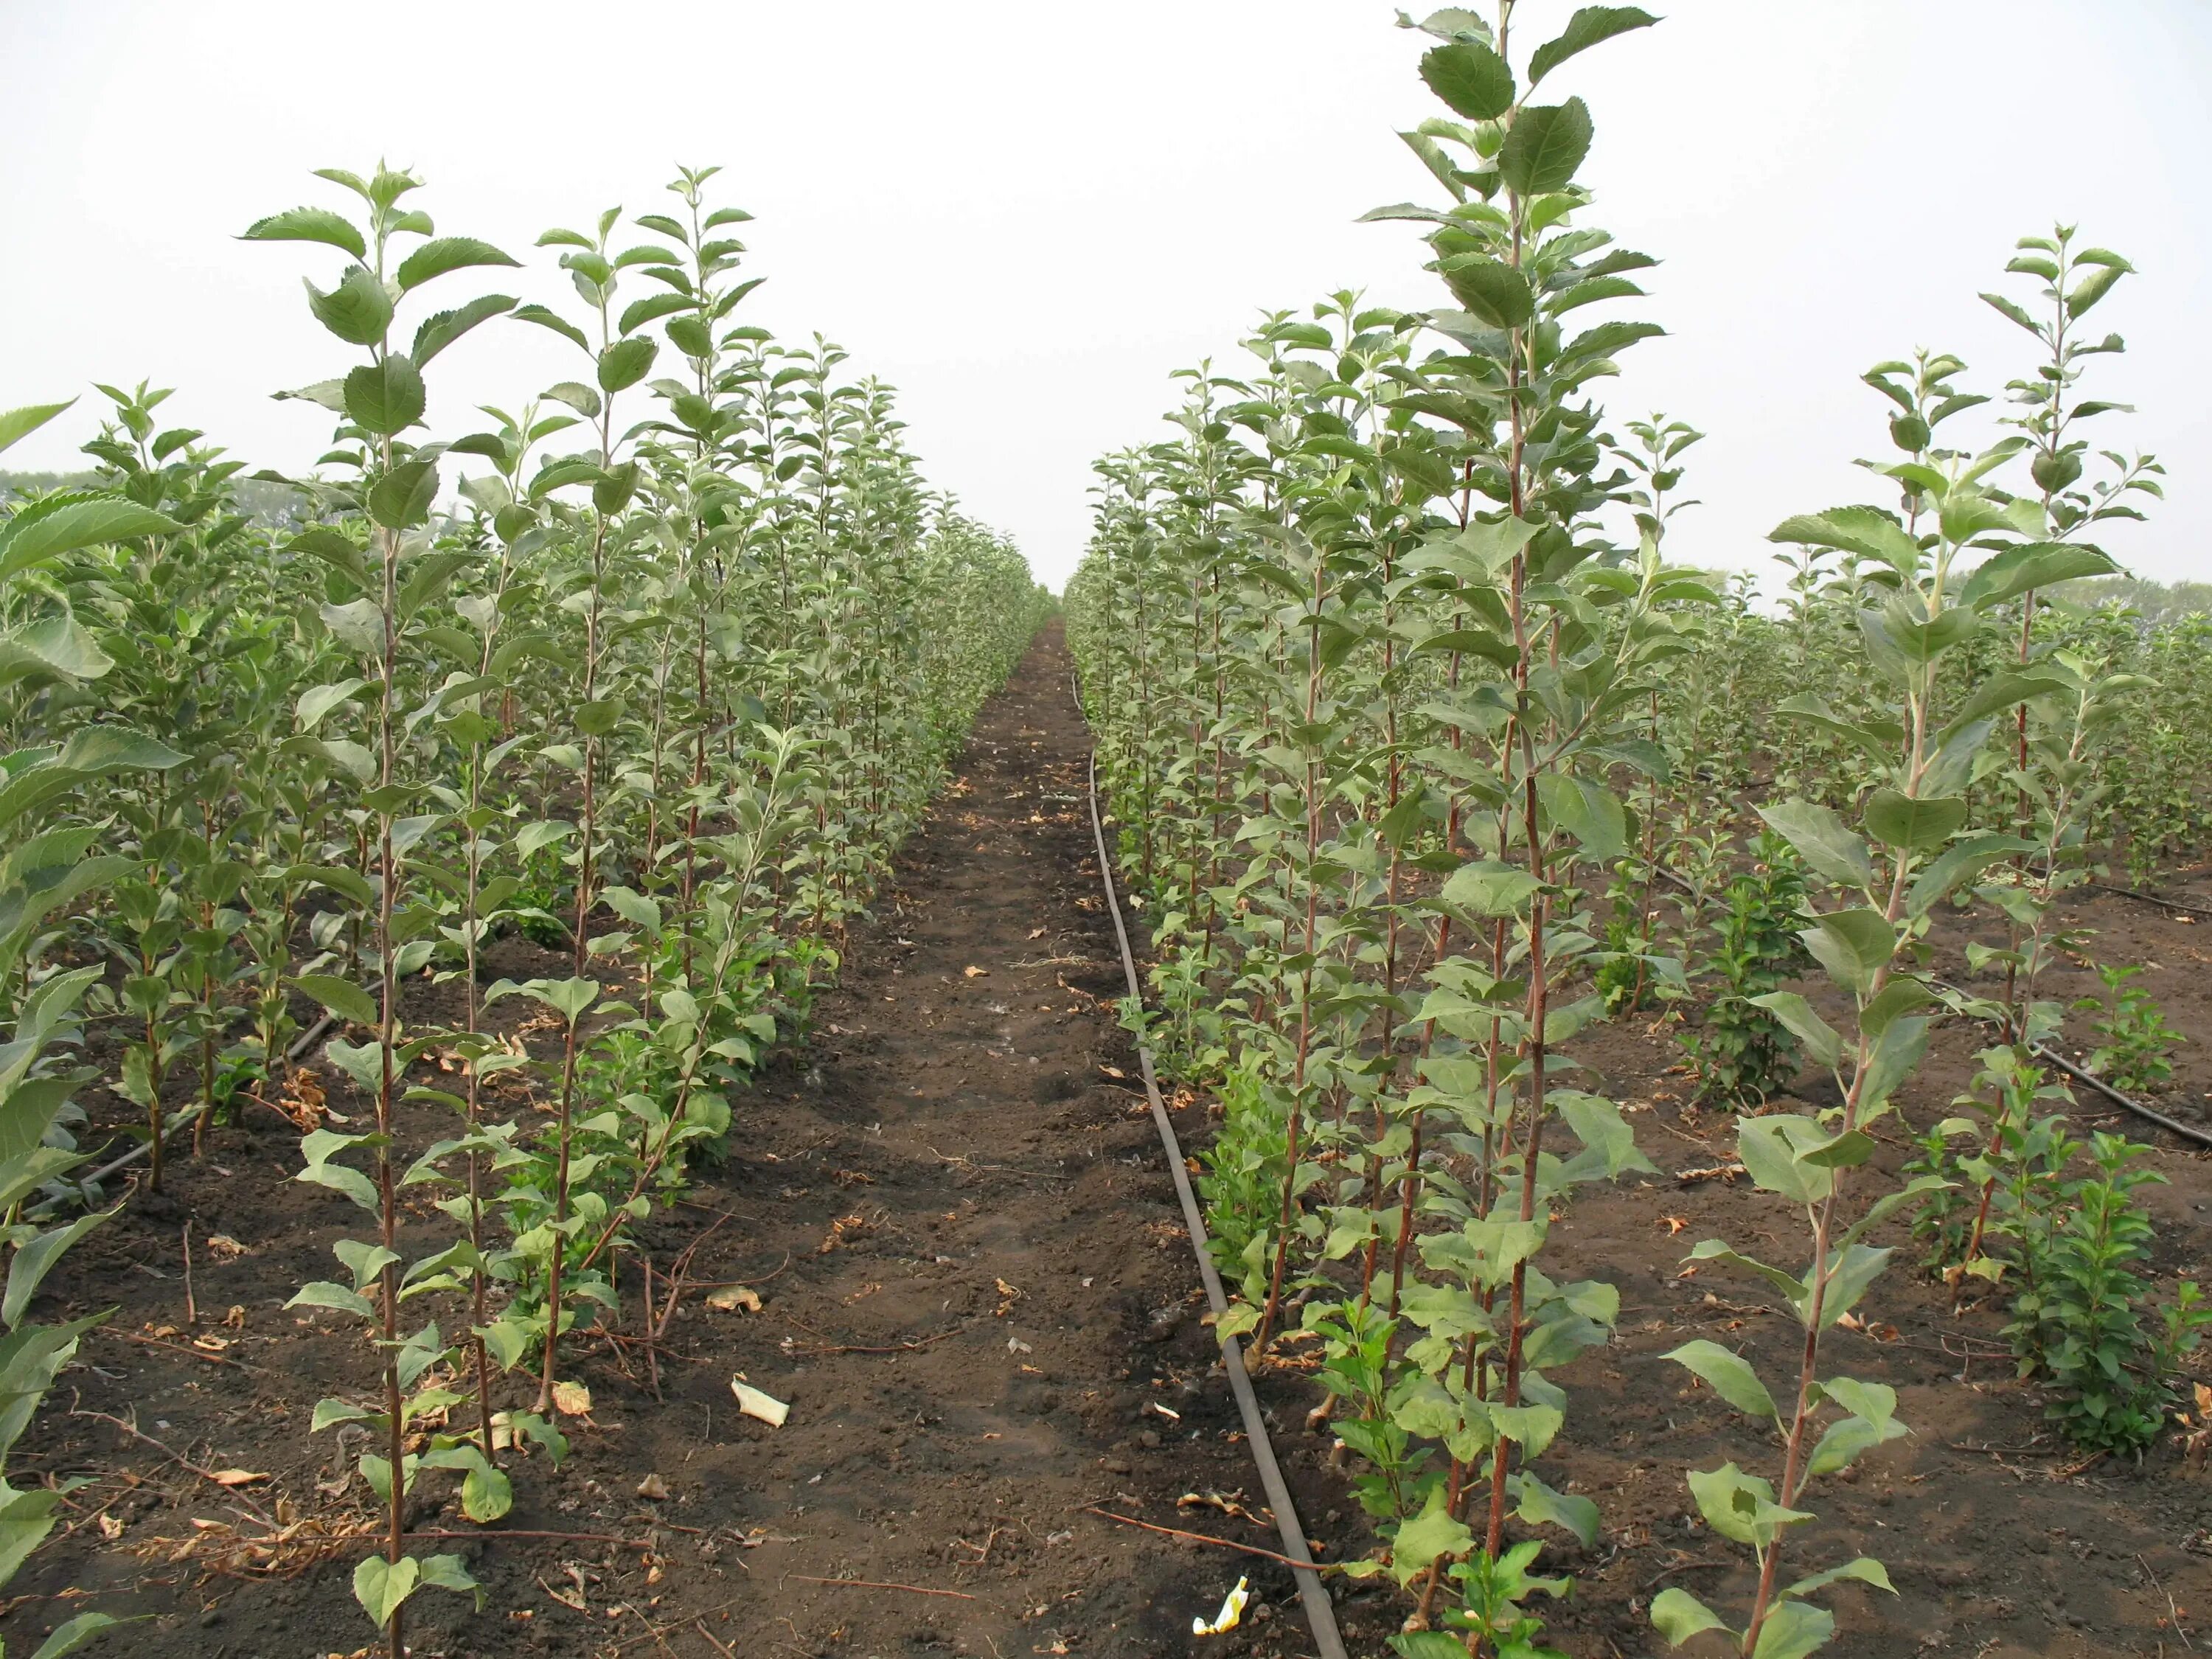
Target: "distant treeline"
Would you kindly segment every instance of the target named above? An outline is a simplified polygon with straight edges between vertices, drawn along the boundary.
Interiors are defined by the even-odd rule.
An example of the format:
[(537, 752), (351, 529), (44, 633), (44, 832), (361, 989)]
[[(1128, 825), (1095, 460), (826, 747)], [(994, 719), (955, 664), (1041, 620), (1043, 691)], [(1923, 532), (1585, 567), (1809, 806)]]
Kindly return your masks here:
[(2212, 614), (2212, 583), (2188, 581), (2164, 584), (2154, 580), (2116, 575), (2062, 584), (2055, 595), (2071, 604), (2094, 608), (2117, 602), (2137, 612), (2146, 622), (2156, 624), (2191, 614)]
[[(279, 528), (303, 522), (301, 493), (280, 481), (238, 476), (228, 485), (237, 511), (245, 513), (258, 525)], [(63, 489), (106, 489), (97, 473), (88, 471), (70, 472), (0, 471), (0, 503), (21, 496)]]

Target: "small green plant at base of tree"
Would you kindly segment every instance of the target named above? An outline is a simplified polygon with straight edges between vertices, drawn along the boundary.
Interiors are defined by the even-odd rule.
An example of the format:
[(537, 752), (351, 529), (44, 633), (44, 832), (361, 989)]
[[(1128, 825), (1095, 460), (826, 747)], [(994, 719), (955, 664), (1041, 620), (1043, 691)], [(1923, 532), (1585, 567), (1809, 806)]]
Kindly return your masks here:
[(1711, 995), (1698, 1028), (1680, 1038), (1692, 1060), (1698, 1100), (1741, 1108), (1757, 1108), (1789, 1086), (1799, 1067), (1799, 1045), (1781, 1019), (1759, 1000), (1812, 965), (1798, 934), (1806, 891), (1802, 867), (1785, 839), (1765, 829), (1750, 846), (1754, 868), (1729, 880), (1714, 951), (1703, 963)]
[(2107, 991), (2105, 998), (2086, 997), (2072, 1005), (2078, 1011), (2097, 1012), (2092, 1026), (2102, 1040), (2087, 1058), (2086, 1068), (2122, 1091), (2143, 1091), (2162, 1087), (2172, 1079), (2173, 1066), (2169, 1055), (2185, 1039), (2167, 1024), (2160, 1005), (2145, 988), (2130, 982), (2143, 971), (2140, 965), (2104, 964), (2096, 969)]
[[(2211, 1317), (2194, 1282), (2181, 1280), (2172, 1302), (2155, 1310), (2148, 1301), (2151, 1285), (2136, 1268), (2147, 1258), (2154, 1231), (2150, 1217), (2130, 1195), (2137, 1188), (2164, 1178), (2139, 1164), (2150, 1148), (2113, 1134), (2094, 1135), (2086, 1149), (2094, 1172), (2068, 1185), (2063, 1224), (2051, 1239), (2039, 1309), (2041, 1370), (2059, 1395), (2047, 1413), (2071, 1441), (2086, 1450), (2137, 1452), (2157, 1437), (2173, 1395), (2173, 1370), (2182, 1356), (2193, 1352)], [(2155, 1311), (2157, 1323), (2147, 1326), (2146, 1316)]]

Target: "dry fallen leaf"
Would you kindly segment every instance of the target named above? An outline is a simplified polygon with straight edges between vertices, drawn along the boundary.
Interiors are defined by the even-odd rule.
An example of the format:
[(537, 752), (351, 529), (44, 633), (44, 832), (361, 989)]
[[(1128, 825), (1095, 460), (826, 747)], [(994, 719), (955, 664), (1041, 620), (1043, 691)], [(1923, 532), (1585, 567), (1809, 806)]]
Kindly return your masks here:
[(730, 1285), (713, 1291), (706, 1298), (708, 1305), (725, 1311), (742, 1310), (748, 1312), (761, 1312), (763, 1304), (757, 1292), (745, 1285)]
[(205, 1247), (210, 1255), (223, 1260), (234, 1260), (247, 1253), (246, 1247), (228, 1235), (216, 1234), (209, 1237), (205, 1242)]
[(552, 1390), (552, 1401), (556, 1411), (565, 1415), (580, 1416), (588, 1414), (592, 1408), (592, 1397), (589, 1389), (581, 1383), (572, 1382), (556, 1382)]
[(215, 1483), (228, 1488), (245, 1486), (270, 1479), (267, 1474), (234, 1468), (214, 1472), (210, 1477)]
[(647, 1474), (636, 1488), (637, 1495), (642, 1498), (653, 1500), (664, 1500), (669, 1497), (670, 1490), (663, 1478), (655, 1471)]
[(589, 1613), (589, 1607), (584, 1597), (580, 1583), (573, 1590), (555, 1588), (541, 1577), (538, 1582), (551, 1599), (579, 1613)]
[(1688, 1224), (1687, 1218), (1675, 1215), (1664, 1215), (1658, 1218), (1667, 1227), (1670, 1237), (1680, 1233)]
[(963, 969), (964, 977), (972, 978), (988, 976), (988, 970), (978, 966), (969, 965)]
[(1042, 926), (1030, 931), (1026, 937), (1030, 940), (1035, 940), (1044, 936), (1048, 931), (1047, 927)]
[(98, 1518), (99, 1528), (104, 1539), (112, 1542), (120, 1539), (125, 1529), (125, 1523), (120, 1518), (102, 1512)]

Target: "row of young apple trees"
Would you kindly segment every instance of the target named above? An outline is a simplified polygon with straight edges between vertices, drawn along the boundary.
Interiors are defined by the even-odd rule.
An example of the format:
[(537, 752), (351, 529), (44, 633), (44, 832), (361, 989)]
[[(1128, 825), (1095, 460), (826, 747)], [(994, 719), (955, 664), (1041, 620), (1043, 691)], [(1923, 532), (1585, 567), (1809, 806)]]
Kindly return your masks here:
[[(324, 1401), (313, 1420), (368, 1431), (360, 1469), (386, 1504), (384, 1547), (360, 1565), (355, 1593), (399, 1654), (403, 1606), (418, 1586), (471, 1587), (460, 1558), (405, 1549), (405, 1496), (427, 1470), (457, 1472), (467, 1514), (495, 1520), (511, 1502), (504, 1462), (530, 1440), (561, 1452), (551, 1415), (565, 1331), (610, 1305), (629, 1227), (682, 1188), (690, 1151), (728, 1127), (735, 1088), (836, 966), (843, 925), (868, 902), (983, 697), (1004, 678), (1049, 604), (1016, 551), (924, 485), (884, 386), (846, 375), (834, 345), (785, 346), (742, 320), (741, 210), (709, 202), (710, 168), (683, 173), (663, 210), (544, 235), (575, 298), (555, 307), (479, 289), (519, 260), (480, 240), (437, 233), (406, 173), (321, 172), (343, 205), (278, 212), (245, 233), (313, 256), (307, 303), (332, 339), (324, 378), (290, 394), (337, 422), (313, 477), (254, 484), (198, 430), (163, 424), (165, 392), (107, 388), (95, 487), (19, 499), (1, 525), (0, 989), (15, 1038), (0, 1051), (0, 1176), (12, 1228), (0, 1368), (10, 1440), (86, 1327), (22, 1323), (37, 1281), (104, 1212), (70, 1137), (84, 1118), (67, 1100), (99, 1074), (70, 1051), (94, 1024), (120, 1045), (109, 1084), (144, 1112), (145, 1179), (158, 1188), (185, 1138), (255, 1102), (299, 1115), (304, 1170), (362, 1212), (332, 1278), (295, 1299), (359, 1321), (369, 1391)], [(573, 357), (573, 376), (499, 409), (434, 409), (428, 386), (465, 335), (489, 326), (544, 329)], [(335, 1017), (322, 1082), (352, 1086), (347, 1133), (328, 1127), (292, 1066), (320, 1012)], [(9, 1570), (45, 1531), (55, 1495), (39, 1487), (6, 1496)], [(487, 957), (517, 931), (557, 956), (550, 975), (494, 982)], [(494, 1032), (510, 996), (539, 1004), (538, 1048)], [(0, 415), (0, 447), (64, 413), (61, 404)], [(516, 1073), (550, 1109), (517, 1118)], [(55, 1653), (104, 1622), (93, 1615), (56, 1633)], [(426, 1195), (447, 1220), (402, 1228)]]
[[(1609, 428), (1592, 389), (1655, 325), (1616, 317), (1651, 261), (1590, 222), (1591, 112), (1558, 87), (1582, 52), (1654, 21), (1635, 7), (1585, 7), (1533, 43), (1513, 0), (1493, 13), (1436, 12), (1419, 75), (1443, 107), (1404, 136), (1443, 198), (1369, 216), (1423, 223), (1438, 305), (1403, 313), (1345, 295), (1263, 319), (1240, 371), (1188, 370), (1170, 438), (1104, 460), (1094, 543), (1067, 592), (1068, 621), (1124, 863), (1153, 925), (1155, 1012), (1143, 1018), (1172, 1071), (1214, 1091), (1225, 1115), (1203, 1181), (1215, 1249), (1242, 1294), (1225, 1322), (1266, 1357), (1294, 1323), (1324, 1354), (1318, 1377), (1386, 1547), (1346, 1571), (1394, 1579), (1411, 1602), (1401, 1654), (1549, 1654), (1529, 1598), (1567, 1588), (1536, 1568), (1546, 1528), (1595, 1539), (1597, 1504), (1542, 1478), (1545, 1451), (1571, 1428), (1556, 1368), (1610, 1338), (1618, 1291), (1547, 1272), (1547, 1224), (1572, 1188), (1652, 1168), (1575, 1054), (1577, 1032), (1686, 977), (1654, 918), (1668, 857), (1742, 810), (1716, 723), (1740, 718), (1717, 678), (1753, 658), (1741, 599), (1665, 556), (1692, 428), (1662, 418)], [(1756, 1587), (1725, 1611), (1671, 1588), (1650, 1609), (1661, 1633), (1774, 1659), (1810, 1652), (1834, 1629), (1820, 1593), (1844, 1578), (1889, 1589), (1881, 1565), (1825, 1550), (1809, 1504), (1817, 1484), (1904, 1431), (1890, 1388), (1834, 1372), (1825, 1340), (1888, 1262), (1869, 1232), (1901, 1208), (1962, 1194), (1983, 1207), (1970, 1244), (1953, 1216), (1954, 1279), (2003, 1273), (2020, 1212), (2002, 1177), (2051, 1151), (2031, 1048), (2057, 1018), (2037, 986), (2055, 948), (2051, 902), (2081, 872), (2097, 735), (2134, 690), (2036, 605), (2036, 589), (2112, 570), (2088, 532), (2156, 488), (2151, 464), (2087, 456), (2079, 378), (2100, 350), (2081, 320), (2129, 267), (2066, 233), (2021, 244), (2026, 299), (1996, 301), (2036, 338), (1984, 440), (1963, 444), (1961, 365), (1925, 356), (1872, 372), (1893, 416), (1871, 505), (1793, 517), (1774, 536), (1800, 553), (1799, 615), (1771, 698), (1809, 763), (1759, 809), (1766, 840), (1707, 852), (1786, 869), (1792, 886), (1765, 949), (1804, 952), (1831, 983), (1819, 1006), (1771, 978), (1743, 999), (1780, 1055), (1833, 1074), (1838, 1107), (1743, 1115), (1737, 1144), (1752, 1180), (1802, 1211), (1802, 1255), (1780, 1265), (1707, 1239), (1691, 1255), (1770, 1285), (1802, 1323), (1802, 1363), (1784, 1377), (1705, 1340), (1670, 1354), (1748, 1419), (1741, 1455), (1686, 1478), (1713, 1532), (1752, 1553)], [(1972, 1141), (1906, 1182), (1870, 1169), (1874, 1130), (1923, 1056), (1931, 1012), (1947, 1000), (2001, 1030)], [(1923, 944), (1937, 907), (1978, 896), (2007, 919), (2007, 945), (1981, 951), (1973, 995), (1936, 982)]]

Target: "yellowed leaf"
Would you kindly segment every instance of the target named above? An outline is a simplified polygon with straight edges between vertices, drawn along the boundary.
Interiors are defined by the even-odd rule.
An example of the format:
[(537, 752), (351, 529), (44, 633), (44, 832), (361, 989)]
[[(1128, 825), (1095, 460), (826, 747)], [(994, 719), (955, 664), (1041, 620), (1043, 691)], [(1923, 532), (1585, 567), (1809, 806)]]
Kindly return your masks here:
[(259, 1482), (270, 1478), (264, 1473), (250, 1471), (241, 1468), (234, 1468), (214, 1472), (210, 1477), (216, 1484), (227, 1487), (236, 1487)]
[(557, 1412), (568, 1416), (582, 1416), (590, 1413), (592, 1403), (590, 1390), (586, 1385), (574, 1382), (556, 1382), (551, 1392), (552, 1401)]
[(733, 1311), (740, 1310), (756, 1314), (762, 1310), (762, 1301), (756, 1291), (745, 1285), (729, 1285), (713, 1291), (706, 1298), (708, 1305), (720, 1310)]

